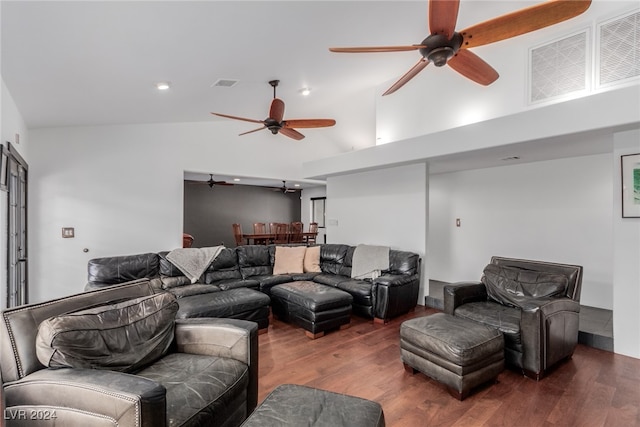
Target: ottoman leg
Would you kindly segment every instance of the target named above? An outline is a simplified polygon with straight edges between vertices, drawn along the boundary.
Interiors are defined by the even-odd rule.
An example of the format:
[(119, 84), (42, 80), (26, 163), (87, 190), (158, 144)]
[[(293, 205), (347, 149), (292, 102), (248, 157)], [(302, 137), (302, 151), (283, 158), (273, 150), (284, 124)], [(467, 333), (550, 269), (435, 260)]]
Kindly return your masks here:
[(313, 333), (309, 331), (305, 331), (305, 335), (309, 338), (313, 340), (324, 336), (325, 334), (325, 332), (324, 331), (313, 334)]
[(417, 371), (416, 369), (405, 363), (403, 363), (404, 369), (407, 372), (412, 375), (414, 375)]

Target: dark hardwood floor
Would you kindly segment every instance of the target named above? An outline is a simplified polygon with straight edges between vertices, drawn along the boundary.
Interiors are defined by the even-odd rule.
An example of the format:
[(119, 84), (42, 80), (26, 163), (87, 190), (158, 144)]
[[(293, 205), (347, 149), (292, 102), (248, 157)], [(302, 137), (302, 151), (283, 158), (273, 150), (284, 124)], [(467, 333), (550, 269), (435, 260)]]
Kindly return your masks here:
[(506, 370), (498, 376), (498, 382), (483, 387), (461, 402), (451, 397), (443, 386), (422, 374), (411, 375), (404, 370), (399, 355), (399, 330), (401, 321), (438, 312), (434, 309), (419, 306), (415, 311), (395, 319), (386, 325), (377, 325), (370, 321), (353, 315), (350, 328), (327, 333), (323, 338), (309, 340), (302, 329), (273, 319), (268, 333), (259, 336), (259, 403), (279, 384), (287, 383), (300, 384), (378, 401), (383, 407), (387, 426), (640, 426), (640, 360), (582, 345), (578, 345), (573, 357), (538, 383), (514, 371)]

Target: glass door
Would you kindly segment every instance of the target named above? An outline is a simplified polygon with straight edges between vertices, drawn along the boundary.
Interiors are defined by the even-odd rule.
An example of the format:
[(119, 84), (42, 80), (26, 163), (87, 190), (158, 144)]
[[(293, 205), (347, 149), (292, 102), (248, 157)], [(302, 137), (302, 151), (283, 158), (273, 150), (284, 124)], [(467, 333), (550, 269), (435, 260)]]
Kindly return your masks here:
[(27, 197), (28, 167), (26, 163), (13, 146), (9, 144), (7, 187), (8, 195), (7, 271), (7, 306), (12, 307), (28, 303), (28, 272), (27, 227)]

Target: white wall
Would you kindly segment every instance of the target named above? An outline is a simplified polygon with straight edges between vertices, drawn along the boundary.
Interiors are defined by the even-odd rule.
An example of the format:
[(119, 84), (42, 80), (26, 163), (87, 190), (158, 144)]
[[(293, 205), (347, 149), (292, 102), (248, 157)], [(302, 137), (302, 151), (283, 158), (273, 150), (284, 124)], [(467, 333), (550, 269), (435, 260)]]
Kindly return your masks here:
[[(395, 249), (417, 252), (424, 260), (427, 237), (428, 205), (427, 195), (428, 187), (428, 168), (425, 163), (376, 170), (328, 178), (327, 183), (327, 243), (360, 244), (385, 245)], [(418, 301), (424, 301), (424, 295), (428, 294), (426, 265), (423, 261), (422, 283)]]
[[(430, 278), (450, 282), (479, 279), (482, 271), (492, 255), (541, 260), (583, 265), (584, 271), (581, 304), (608, 309), (612, 308), (613, 289), (612, 214), (613, 192), (611, 154), (596, 155), (436, 175), (430, 177), (429, 267)], [(461, 218), (461, 227), (455, 227), (455, 218)]]
[[(303, 178), (300, 160), (335, 154), (336, 148), (323, 139), (320, 133), (308, 132), (305, 141), (299, 142), (266, 133), (252, 137), (238, 137), (239, 127), (236, 123), (214, 122), (109, 126), (76, 128), (36, 129), (30, 131), (31, 144), (37, 154), (30, 161), (31, 183), (29, 196), (30, 210), (30, 278), (31, 300), (35, 302), (81, 291), (86, 281), (86, 265), (90, 258), (166, 250), (181, 246), (183, 217), (183, 171), (190, 171), (293, 180)], [(61, 239), (61, 227), (75, 227), (76, 237), (72, 239)]]
[(622, 218), (621, 192), (621, 173), (620, 156), (628, 154), (640, 154), (640, 130), (617, 133), (614, 137), (614, 150), (612, 161), (614, 191), (613, 236), (613, 281), (614, 285), (613, 304), (614, 352), (640, 358), (640, 218)]

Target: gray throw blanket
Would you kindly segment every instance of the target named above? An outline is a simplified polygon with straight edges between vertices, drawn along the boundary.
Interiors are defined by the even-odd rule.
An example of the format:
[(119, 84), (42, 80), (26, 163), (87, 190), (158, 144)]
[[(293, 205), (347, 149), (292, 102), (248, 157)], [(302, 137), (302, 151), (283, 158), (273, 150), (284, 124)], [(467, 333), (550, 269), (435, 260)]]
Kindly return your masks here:
[(184, 275), (190, 279), (191, 283), (196, 283), (212, 262), (224, 248), (224, 246), (213, 246), (215, 247), (193, 248), (181, 248), (175, 249), (168, 253), (166, 258), (181, 271)]
[(374, 279), (381, 275), (381, 271), (389, 269), (389, 247), (385, 246), (362, 245), (358, 245), (355, 249), (353, 254), (352, 263), (351, 277), (357, 279), (363, 279), (367, 278)]

